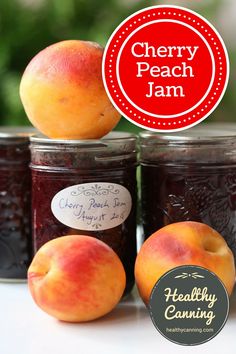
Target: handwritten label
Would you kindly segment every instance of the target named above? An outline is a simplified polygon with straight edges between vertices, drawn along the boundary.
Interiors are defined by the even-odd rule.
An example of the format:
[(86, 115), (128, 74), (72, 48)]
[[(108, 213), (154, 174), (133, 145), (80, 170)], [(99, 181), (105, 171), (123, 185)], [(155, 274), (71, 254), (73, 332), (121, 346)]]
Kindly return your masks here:
[(132, 199), (129, 191), (124, 187), (118, 184), (102, 182), (95, 183), (88, 183), (71, 186), (62, 190), (55, 195), (51, 203), (51, 209), (55, 217), (63, 224), (76, 229), (85, 230), (106, 230), (117, 226), (121, 224), (126, 220), (130, 213), (132, 204)]

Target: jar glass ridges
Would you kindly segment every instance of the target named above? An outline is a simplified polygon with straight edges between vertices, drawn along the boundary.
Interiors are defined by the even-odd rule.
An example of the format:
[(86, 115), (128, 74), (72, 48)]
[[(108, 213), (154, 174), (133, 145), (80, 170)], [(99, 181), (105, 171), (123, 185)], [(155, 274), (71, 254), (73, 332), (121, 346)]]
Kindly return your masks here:
[(140, 140), (141, 150), (140, 154), (141, 164), (142, 193), (142, 216), (145, 238), (149, 237), (153, 232), (167, 224), (175, 222), (188, 220), (204, 222), (214, 228), (224, 237), (236, 257), (236, 126), (227, 126), (210, 124), (206, 126), (198, 127), (174, 134), (164, 135), (148, 132), (141, 133)]
[[(34, 252), (46, 242), (53, 238), (65, 235), (75, 234), (90, 235), (98, 238), (106, 243), (114, 249), (120, 257), (125, 267), (127, 278), (127, 292), (132, 288), (134, 281), (133, 271), (136, 253), (136, 138), (133, 134), (114, 132), (99, 140), (54, 140), (38, 136), (31, 138), (32, 172), (32, 195)], [(124, 197), (131, 196), (131, 209), (127, 217), (125, 208), (129, 206), (123, 203), (124, 213), (118, 212), (114, 217), (124, 217), (123, 221), (111, 223), (108, 229), (104, 229), (105, 222), (101, 213), (109, 215), (112, 220), (111, 209), (115, 203), (118, 211), (121, 200), (116, 199), (116, 193), (125, 193)], [(96, 206), (96, 217), (100, 218), (92, 226), (88, 218), (92, 215), (84, 208), (89, 199), (92, 208)], [(87, 217), (88, 224), (84, 224)], [(115, 194), (113, 199), (111, 191)], [(67, 219), (66, 213), (70, 213)]]
[(1, 280), (10, 281), (19, 281), (27, 278), (27, 269), (31, 260), (31, 205), (31, 179), (29, 165), (30, 161), (29, 140), (29, 135), (35, 131), (31, 128), (9, 128), (1, 127), (0, 130), (0, 276)]

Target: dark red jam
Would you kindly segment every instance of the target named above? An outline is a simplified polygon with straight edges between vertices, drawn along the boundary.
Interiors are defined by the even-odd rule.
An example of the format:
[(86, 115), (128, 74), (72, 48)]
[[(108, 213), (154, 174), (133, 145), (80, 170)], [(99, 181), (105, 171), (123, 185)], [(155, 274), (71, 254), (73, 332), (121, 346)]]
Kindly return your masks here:
[[(134, 282), (134, 264), (136, 256), (136, 152), (135, 147), (136, 141), (135, 136), (123, 133), (112, 133), (105, 138), (99, 141), (59, 141), (42, 138), (32, 137), (31, 142), (32, 161), (31, 165), (32, 173), (32, 199), (34, 251), (37, 251), (43, 244), (52, 239), (60, 236), (77, 234), (88, 235), (98, 238), (110, 246), (119, 256), (122, 261), (126, 271), (127, 280), (126, 293), (132, 289)], [(69, 187), (92, 182), (98, 183), (105, 182), (114, 183), (127, 188), (132, 198), (132, 207), (129, 216), (121, 223), (117, 226), (108, 229), (88, 230), (79, 229), (65, 225), (54, 216), (51, 207), (52, 200), (57, 193)], [(63, 206), (68, 206), (69, 202), (63, 199)]]
[(150, 133), (142, 133), (141, 140), (141, 168), (142, 190), (142, 218), (145, 238), (149, 237), (153, 232), (170, 223), (189, 220), (202, 222), (211, 226), (223, 236), (236, 257), (236, 137), (236, 133), (219, 129), (210, 124), (208, 128), (195, 128), (181, 134), (169, 136), (162, 136)]
[(29, 141), (28, 134), (24, 135), (20, 128), (0, 128), (0, 279), (15, 280), (26, 279), (27, 275), (27, 270), (32, 257), (31, 220), (31, 178), (29, 166), (30, 160)]

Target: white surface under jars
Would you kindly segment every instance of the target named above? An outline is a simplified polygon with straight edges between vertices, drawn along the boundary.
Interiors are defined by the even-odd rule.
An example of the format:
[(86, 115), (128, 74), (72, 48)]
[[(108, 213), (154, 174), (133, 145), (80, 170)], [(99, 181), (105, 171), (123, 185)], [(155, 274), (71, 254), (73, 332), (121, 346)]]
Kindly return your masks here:
[(168, 341), (159, 334), (153, 325), (144, 306), (139, 299), (136, 293), (126, 299), (110, 314), (94, 322), (79, 324), (71, 324), (59, 322), (46, 314), (36, 307), (28, 291), (26, 284), (6, 284), (0, 283), (0, 354), (134, 354), (154, 354), (158, 353), (171, 354), (220, 354), (224, 353), (231, 354), (235, 354), (236, 318), (236, 293), (232, 296), (230, 314), (229, 318), (224, 328), (214, 339), (207, 343), (199, 346), (191, 347), (179, 346)]

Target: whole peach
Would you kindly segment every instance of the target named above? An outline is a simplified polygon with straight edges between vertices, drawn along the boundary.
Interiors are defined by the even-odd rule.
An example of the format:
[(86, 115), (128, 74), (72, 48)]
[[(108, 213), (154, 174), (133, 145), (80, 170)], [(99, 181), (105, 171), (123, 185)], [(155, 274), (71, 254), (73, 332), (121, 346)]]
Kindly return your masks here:
[(85, 139), (100, 138), (112, 130), (120, 119), (120, 115), (112, 105), (106, 93), (102, 79), (102, 64), (103, 48), (96, 43), (77, 40), (68, 40), (53, 44), (40, 52), (32, 59), (26, 68), (20, 84), (20, 96), (27, 115), (32, 124), (41, 132), (51, 138), (72, 139)]
[(136, 282), (140, 295), (147, 305), (152, 290), (156, 282), (163, 274), (177, 266), (186, 265), (196, 265), (204, 267), (215, 273), (221, 279), (230, 295), (232, 291), (235, 281), (235, 267), (233, 255), (222, 236), (208, 225), (196, 222), (187, 221), (170, 224), (162, 228), (149, 237), (142, 246), (137, 257), (135, 267), (135, 274)]
[(71, 322), (78, 322), (94, 320), (110, 312), (117, 304), (121, 298), (125, 288), (126, 278), (123, 266), (119, 258), (111, 248), (101, 241), (95, 238), (87, 236), (72, 235), (57, 238), (50, 241), (43, 245), (36, 254), (28, 270), (28, 283), (31, 294), (34, 300), (39, 307), (50, 315), (60, 320)]

